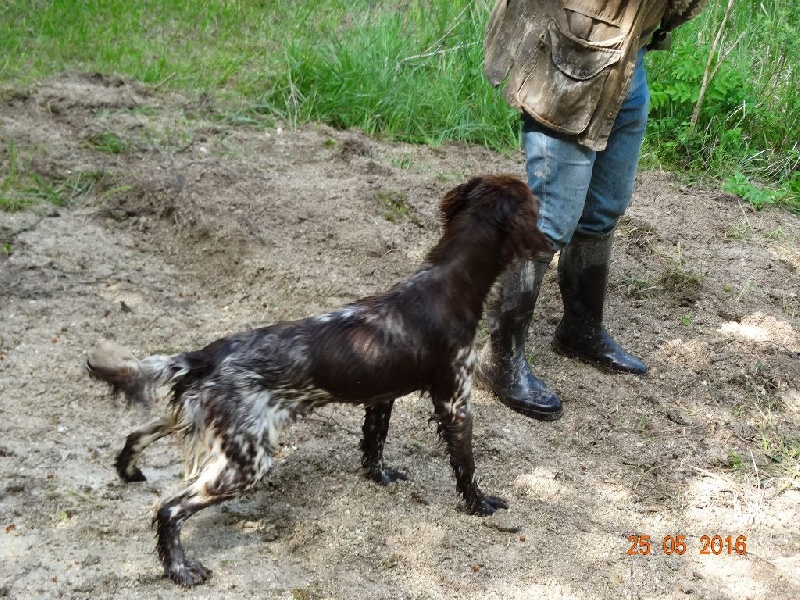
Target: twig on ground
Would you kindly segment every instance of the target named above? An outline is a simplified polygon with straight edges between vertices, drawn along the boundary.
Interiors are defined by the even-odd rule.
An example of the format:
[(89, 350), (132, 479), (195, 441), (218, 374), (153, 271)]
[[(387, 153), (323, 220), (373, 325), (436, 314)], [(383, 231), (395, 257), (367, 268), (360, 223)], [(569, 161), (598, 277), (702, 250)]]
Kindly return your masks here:
[(715, 479), (724, 483), (728, 486), (727, 491), (734, 492), (735, 491), (728, 480), (722, 476), (703, 468), (695, 465), (689, 465), (692, 469), (706, 476), (707, 477)]
[(751, 460), (756, 478), (758, 491), (757, 497), (757, 501), (753, 510), (748, 517), (748, 524), (752, 526), (755, 522), (758, 514), (761, 510), (765, 499), (765, 492), (762, 487), (759, 471), (756, 464), (752, 450), (750, 452)]
[(308, 421), (312, 421), (325, 422), (332, 423), (340, 429), (350, 434), (355, 435), (361, 435), (361, 432), (353, 430), (343, 424), (337, 420), (331, 415), (327, 415), (322, 413), (318, 411), (314, 416), (309, 416), (304, 419)]
[(397, 64), (397, 69), (404, 63), (412, 60), (426, 58), (455, 51), (464, 48), (473, 46), (478, 44), (481, 42), (476, 41), (474, 42), (464, 43), (453, 47), (440, 49), (411, 56), (401, 59)]
[(746, 223), (749, 229), (751, 230), (753, 229), (748, 217), (744, 209), (742, 204), (741, 199), (739, 196), (735, 196), (737, 200), (740, 209), (742, 213)]

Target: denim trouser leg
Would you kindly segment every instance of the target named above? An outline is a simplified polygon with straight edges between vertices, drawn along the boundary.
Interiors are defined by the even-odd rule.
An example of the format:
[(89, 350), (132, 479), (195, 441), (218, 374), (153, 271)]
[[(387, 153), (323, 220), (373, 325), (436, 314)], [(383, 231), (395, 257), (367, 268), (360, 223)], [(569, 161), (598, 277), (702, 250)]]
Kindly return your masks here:
[(539, 229), (550, 239), (555, 251), (569, 243), (575, 231), (591, 235), (600, 235), (612, 230), (629, 205), (647, 119), (649, 96), (641, 51), (638, 57), (629, 91), (612, 128), (606, 149), (596, 152), (582, 146), (569, 137), (561, 135), (540, 125), (530, 118), (525, 116), (522, 139), (525, 152), (528, 181), (532, 191), (540, 199)]

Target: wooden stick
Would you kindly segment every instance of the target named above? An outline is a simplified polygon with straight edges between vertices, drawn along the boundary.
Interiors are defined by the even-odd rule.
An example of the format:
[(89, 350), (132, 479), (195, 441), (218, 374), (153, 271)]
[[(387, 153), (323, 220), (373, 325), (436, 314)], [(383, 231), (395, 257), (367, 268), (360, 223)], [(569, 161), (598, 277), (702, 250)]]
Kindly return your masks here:
[[(724, 16), (717, 32), (711, 48), (704, 72), (703, 79), (701, 84), (699, 96), (690, 119), (690, 125), (693, 130), (696, 125), (707, 89), (711, 79), (718, 69), (720, 64), (735, 45), (735, 42), (730, 48), (717, 62), (712, 73), (712, 65), (716, 51), (721, 39), (725, 25), (729, 17), (736, 0), (729, 0)], [(741, 36), (736, 41), (737, 44)]]

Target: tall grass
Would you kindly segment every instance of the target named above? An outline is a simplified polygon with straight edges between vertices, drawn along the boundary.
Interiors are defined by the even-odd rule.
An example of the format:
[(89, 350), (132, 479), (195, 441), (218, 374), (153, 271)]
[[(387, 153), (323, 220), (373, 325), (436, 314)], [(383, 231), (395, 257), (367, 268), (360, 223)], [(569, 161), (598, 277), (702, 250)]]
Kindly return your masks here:
[(429, 2), (408, 2), (401, 11), (379, 6), (355, 15), (352, 22), (338, 32), (337, 38), (324, 41), (297, 38), (286, 49), (285, 68), (278, 74), (274, 86), (265, 101), (295, 121), (324, 121), (338, 127), (359, 127), (372, 134), (381, 134), (413, 142), (434, 143), (453, 140), (485, 145), (499, 150), (517, 146), (518, 117), (482, 78), (482, 30), (486, 15), (485, 6), (471, 2), (442, 2), (432, 11)]
[[(518, 146), (518, 117), (482, 78), (482, 38), (492, 0), (333, 0), (277, 2), (266, 0), (137, 0), (6, 0), (0, 8), (0, 83), (24, 83), (65, 70), (99, 71), (133, 77), (163, 89), (212, 92), (281, 116), (293, 123), (320, 121), (339, 127), (357, 127), (384, 137), (427, 143), (457, 140), (503, 150)], [(738, 0), (724, 35), (718, 58), (743, 33), (713, 78), (696, 126), (689, 123), (710, 49), (728, 0), (710, 0), (708, 9), (697, 19), (676, 32), (673, 50), (648, 55), (653, 104), (645, 149), (645, 163), (718, 178), (728, 189), (759, 205), (778, 202), (800, 211), (800, 85), (799, 0)]]

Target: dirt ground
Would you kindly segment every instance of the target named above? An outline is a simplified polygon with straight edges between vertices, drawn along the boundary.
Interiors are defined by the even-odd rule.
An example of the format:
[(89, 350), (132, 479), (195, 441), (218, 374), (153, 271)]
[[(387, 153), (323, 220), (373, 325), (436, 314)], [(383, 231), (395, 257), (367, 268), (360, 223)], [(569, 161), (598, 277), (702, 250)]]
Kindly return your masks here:
[[(409, 480), (381, 488), (359, 475), (360, 407), (328, 406), (288, 430), (275, 472), (256, 493), (193, 517), (184, 528), (186, 551), (215, 571), (211, 582), (188, 593), (161, 577), (150, 523), (151, 509), (160, 496), (181, 486), (182, 465), (173, 442), (158, 442), (143, 459), (146, 483), (123, 485), (112, 465), (127, 433), (149, 418), (143, 409), (126, 410), (82, 370), (86, 354), (100, 339), (112, 339), (141, 355), (196, 348), (231, 331), (321, 312), (381, 290), (411, 273), (438, 236), (437, 205), (444, 192), (473, 174), (507, 172), (523, 176), (522, 158), (459, 145), (433, 148), (381, 142), (320, 126), (294, 128), (217, 107), (210, 99), (157, 94), (136, 83), (95, 75), (67, 75), (24, 89), (0, 89), (0, 164), (7, 177), (36, 175), (36, 196), (58, 200), (0, 214), (0, 595), (12, 598), (410, 598), (800, 598), (800, 274), (800, 219), (782, 211), (756, 212), (717, 190), (686, 186), (663, 172), (641, 172), (630, 212), (618, 229), (607, 307), (607, 328), (652, 367), (647, 378), (606, 374), (553, 353), (548, 343), (561, 314), (554, 268), (547, 276), (528, 343), (536, 371), (562, 395), (566, 415), (555, 423), (539, 423), (510, 412), (483, 390), (474, 391), (476, 461), (484, 490), (507, 498), (511, 508), (485, 520), (459, 512), (453, 476), (429, 419), (430, 401), (415, 395), (397, 402), (386, 448), (387, 462), (407, 473)], [(650, 536), (650, 554), (630, 555), (631, 535)], [(686, 553), (666, 554), (664, 537), (686, 535)], [(717, 536), (716, 553), (703, 554), (703, 536)], [(737, 537), (746, 536), (746, 556), (736, 553)]]

